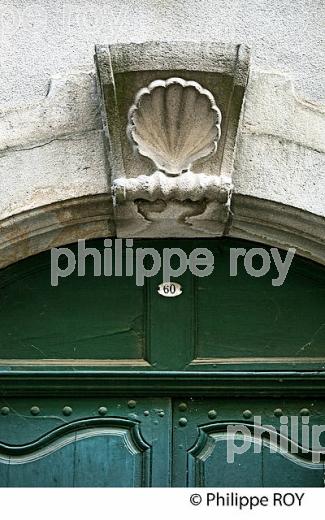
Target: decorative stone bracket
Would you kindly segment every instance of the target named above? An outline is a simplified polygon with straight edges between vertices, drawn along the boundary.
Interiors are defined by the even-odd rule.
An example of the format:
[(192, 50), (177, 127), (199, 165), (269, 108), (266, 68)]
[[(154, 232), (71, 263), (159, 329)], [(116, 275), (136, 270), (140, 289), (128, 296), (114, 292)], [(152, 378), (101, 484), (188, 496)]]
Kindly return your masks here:
[[(103, 119), (98, 110), (97, 75), (86, 71), (54, 76), (48, 94), (41, 102), (11, 109), (0, 109), (0, 268), (39, 252), (83, 239), (112, 236), (123, 236), (174, 237), (226, 235), (265, 243), (284, 248), (295, 247), (299, 255), (325, 264), (325, 174), (325, 107), (311, 103), (297, 96), (290, 78), (280, 72), (251, 71), (246, 89), (248, 66), (246, 51), (243, 47), (179, 43), (145, 44), (98, 49), (96, 58), (101, 77), (103, 108)], [(219, 122), (221, 132), (218, 136), (212, 113), (212, 139), (218, 146), (184, 164), (184, 172), (179, 173), (179, 162), (183, 163), (182, 155), (177, 155), (176, 166), (162, 163), (156, 152), (150, 158), (136, 132), (130, 136), (133, 126), (129, 111), (135, 103), (137, 94), (155, 81), (165, 81), (171, 78), (179, 78), (187, 84), (194, 81), (211, 94), (222, 116)], [(209, 96), (198, 96), (211, 116)], [(161, 120), (159, 113), (154, 121), (154, 131)], [(109, 123), (104, 138), (102, 121)], [(245, 90), (244, 109), (240, 108)], [(112, 191), (115, 199), (115, 208), (112, 203)], [(149, 141), (141, 132), (147, 146)], [(172, 106), (169, 97), (167, 107)]]
[(121, 237), (208, 236), (221, 236), (226, 229), (230, 215), (233, 164), (238, 124), (249, 67), (249, 54), (247, 48), (240, 46), (213, 44), (180, 43), (173, 45), (164, 43), (151, 42), (144, 44), (102, 46), (96, 47), (96, 64), (102, 92), (104, 126), (108, 140), (109, 159), (112, 177), (111, 181), (117, 233)]

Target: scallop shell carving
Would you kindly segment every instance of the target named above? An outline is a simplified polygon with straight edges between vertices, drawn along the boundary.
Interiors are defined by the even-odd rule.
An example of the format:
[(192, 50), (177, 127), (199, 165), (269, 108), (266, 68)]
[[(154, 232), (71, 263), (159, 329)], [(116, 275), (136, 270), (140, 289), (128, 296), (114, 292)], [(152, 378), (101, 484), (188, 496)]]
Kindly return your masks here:
[(155, 80), (146, 87), (141, 89), (136, 96), (135, 100), (129, 111), (127, 134), (140, 154), (151, 159), (158, 169), (170, 175), (178, 175), (185, 171), (190, 170), (192, 164), (215, 153), (217, 149), (217, 144), (221, 134), (221, 114), (212, 94), (195, 81), (187, 81), (180, 78), (170, 78), (166, 80)]

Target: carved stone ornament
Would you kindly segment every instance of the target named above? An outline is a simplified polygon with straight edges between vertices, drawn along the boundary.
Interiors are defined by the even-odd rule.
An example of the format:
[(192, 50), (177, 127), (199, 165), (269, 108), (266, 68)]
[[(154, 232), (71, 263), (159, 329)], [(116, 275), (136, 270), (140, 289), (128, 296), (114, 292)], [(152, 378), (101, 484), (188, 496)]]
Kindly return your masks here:
[[(199, 52), (194, 43), (189, 44), (187, 54), (180, 67), (178, 53), (164, 44), (137, 44), (96, 48), (96, 58), (103, 99), (103, 112), (109, 147), (109, 160), (112, 171), (111, 185), (117, 232), (119, 237), (218, 236), (223, 235), (231, 214), (232, 170), (237, 128), (247, 76), (248, 66), (247, 49), (241, 57), (240, 46), (225, 46), (216, 44), (206, 57), (190, 61), (191, 56)], [(162, 67), (164, 53), (166, 58)]]
[(221, 132), (221, 114), (211, 93), (195, 81), (187, 81), (180, 78), (170, 78), (166, 80), (155, 80), (146, 87), (141, 89), (136, 96), (134, 103), (131, 107), (129, 113), (127, 130), (129, 137), (141, 155), (148, 157), (153, 161), (158, 169), (169, 175), (179, 175), (183, 172), (188, 171), (193, 163), (216, 152)]

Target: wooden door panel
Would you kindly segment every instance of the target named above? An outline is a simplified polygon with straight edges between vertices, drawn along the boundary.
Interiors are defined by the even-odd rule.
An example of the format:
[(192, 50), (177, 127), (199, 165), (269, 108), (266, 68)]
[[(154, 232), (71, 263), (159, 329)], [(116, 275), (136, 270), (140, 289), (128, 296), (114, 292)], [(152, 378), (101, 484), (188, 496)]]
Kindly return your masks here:
[[(87, 256), (85, 276), (78, 276), (76, 271), (61, 280), (57, 287), (51, 287), (50, 252), (45, 252), (12, 265), (0, 271), (0, 365), (29, 367), (36, 369), (41, 366), (108, 367), (118, 370), (132, 369), (173, 371), (186, 369), (190, 371), (227, 370), (299, 370), (325, 367), (325, 332), (324, 323), (325, 291), (325, 271), (324, 267), (295, 256), (285, 280), (281, 287), (273, 287), (272, 280), (277, 278), (277, 271), (273, 264), (270, 272), (261, 277), (254, 277), (246, 272), (242, 258), (238, 260), (238, 276), (230, 276), (230, 255), (233, 248), (255, 249), (259, 244), (227, 238), (215, 240), (134, 240), (134, 248), (155, 248), (163, 259), (164, 249), (180, 248), (188, 257), (194, 249), (208, 249), (214, 256), (214, 270), (208, 277), (196, 277), (188, 270), (173, 279), (182, 285), (182, 294), (175, 298), (165, 298), (158, 294), (158, 285), (164, 281), (162, 271), (146, 280), (143, 287), (137, 287), (136, 276), (112, 276), (94, 276), (94, 262), (92, 256)], [(99, 254), (105, 249), (103, 240), (87, 241), (87, 247), (95, 248)], [(173, 268), (178, 268), (179, 260), (175, 254), (171, 260)], [(75, 244), (68, 247), (76, 254), (78, 248)], [(269, 246), (261, 245), (265, 251), (270, 251)]]
[[(238, 260), (238, 276), (230, 276), (230, 256), (232, 248), (242, 247), (248, 250), (255, 247), (261, 247), (270, 254), (270, 247), (242, 241), (226, 240), (206, 244), (214, 254), (215, 266), (213, 273), (208, 277), (194, 279), (194, 291), (196, 306), (196, 348), (195, 357), (191, 365), (202, 368), (207, 367), (221, 367), (228, 364), (232, 369), (241, 370), (254, 367), (264, 369), (270, 367), (278, 369), (297, 367), (303, 368), (313, 363), (323, 367), (325, 360), (324, 348), (325, 344), (324, 312), (325, 306), (325, 268), (295, 256), (282, 286), (273, 286), (271, 281), (277, 278), (277, 270), (272, 262), (269, 272), (261, 277), (254, 277), (247, 273), (244, 267), (243, 259)], [(256, 270), (261, 266), (261, 258), (256, 256)], [(282, 252), (283, 259), (286, 254)]]
[[(307, 417), (310, 426), (325, 425), (325, 401), (249, 399), (238, 400), (228, 399), (189, 400), (185, 402), (174, 401), (173, 410), (170, 399), (117, 399), (99, 400), (94, 398), (74, 399), (64, 400), (59, 398), (35, 400), (20, 398), (3, 401), (0, 408), (0, 486), (92, 487), (191, 486), (207, 487), (256, 486), (324, 486), (324, 453), (317, 462), (311, 458), (311, 442), (306, 453), (292, 451), (292, 444), (296, 441), (299, 448), (302, 442), (301, 420)], [(247, 428), (252, 442), (243, 453), (233, 455), (233, 460), (229, 460), (229, 424)], [(298, 417), (298, 430), (288, 420), (287, 449), (279, 442), (280, 419)], [(276, 438), (266, 435), (258, 437), (253, 430), (254, 417), (261, 417), (261, 429), (274, 428)], [(240, 448), (245, 440), (245, 434), (236, 432), (234, 441)], [(325, 446), (325, 427), (320, 440)]]
[[(300, 487), (324, 487), (324, 471), (325, 449), (316, 449), (313, 427), (320, 426), (323, 431), (318, 438), (321, 446), (325, 446), (325, 401), (304, 402), (300, 401), (260, 400), (245, 399), (241, 400), (227, 400), (191, 400), (187, 402), (176, 401), (174, 405), (174, 441), (173, 464), (173, 485), (178, 486), (221, 487)], [(309, 435), (306, 436), (307, 418)]]
[(324, 476), (325, 478), (324, 462), (316, 463), (312, 463), (307, 460), (302, 460), (298, 457), (289, 457), (279, 454), (271, 454), (268, 448), (263, 451), (263, 486), (266, 487), (324, 487)]
[[(324, 462), (314, 463), (302, 459), (298, 456), (291, 456), (279, 449), (276, 453), (271, 453), (269, 445), (262, 444), (260, 453), (257, 442), (253, 443), (243, 454), (236, 455), (233, 462), (227, 461), (228, 441), (225, 435), (210, 433), (205, 445), (200, 452), (194, 455), (191, 451), (188, 456), (189, 472), (188, 485), (202, 487), (309, 487), (324, 487)], [(240, 447), (243, 441), (241, 436), (237, 436), (237, 441)]]
[[(78, 276), (77, 271), (65, 278), (61, 278), (57, 287), (51, 286), (51, 261), (50, 252), (44, 252), (34, 257), (28, 258), (0, 271), (0, 307), (1, 311), (0, 332), (0, 359), (7, 364), (15, 364), (15, 360), (28, 365), (51, 364), (98, 365), (105, 360), (107, 364), (130, 366), (148, 366), (146, 338), (146, 287), (137, 287), (135, 277), (117, 276), (94, 276), (94, 264), (91, 255), (86, 258), (85, 276)], [(103, 240), (90, 242), (91, 247), (103, 254)], [(74, 244), (68, 247), (77, 255), (77, 246)], [(60, 259), (64, 265), (64, 256)]]
[(8, 453), (4, 446), (0, 458), (0, 462), (9, 466), (2, 485), (14, 486), (59, 486), (76, 487), (80, 486), (121, 487), (138, 487), (150, 485), (150, 446), (143, 441), (141, 437), (133, 431), (134, 423), (127, 421), (125, 425), (121, 425), (119, 421), (111, 421), (107, 424), (108, 419), (99, 419), (98, 425), (85, 429), (80, 425), (81, 429), (66, 435), (57, 433), (57, 439), (46, 446), (46, 439), (40, 439), (40, 449), (28, 450), (28, 445), (23, 445), (13, 454)]
[(263, 465), (262, 458), (259, 454), (255, 453), (253, 447), (248, 448), (248, 450), (239, 457), (236, 458), (232, 464), (227, 461), (227, 438), (223, 435), (215, 436), (211, 433), (199, 452), (194, 454), (190, 452), (188, 456), (188, 465), (189, 469), (188, 478), (188, 487), (236, 487), (244, 485), (248, 487), (257, 487), (261, 486), (262, 480)]
[(169, 400), (165, 399), (139, 400), (141, 401), (106, 400), (104, 404), (93, 399), (69, 400), (69, 407), (59, 400), (51, 399), (39, 400), (37, 407), (25, 399), (2, 402), (0, 421), (0, 486), (18, 487), (22, 486), (99, 487), (136, 487), (165, 486), (169, 485), (169, 478), (171, 417)]

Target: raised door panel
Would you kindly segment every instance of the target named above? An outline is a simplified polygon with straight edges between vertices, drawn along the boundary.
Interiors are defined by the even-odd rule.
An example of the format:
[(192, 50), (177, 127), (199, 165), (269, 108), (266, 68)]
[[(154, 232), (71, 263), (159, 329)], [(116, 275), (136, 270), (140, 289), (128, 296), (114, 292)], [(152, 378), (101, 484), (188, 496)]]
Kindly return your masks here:
[[(293, 259), (287, 275), (281, 286), (273, 286), (272, 281), (277, 279), (278, 273), (271, 256), (270, 247), (239, 240), (210, 241), (210, 247), (204, 241), (200, 246), (209, 247), (213, 251), (215, 262), (213, 273), (208, 277), (196, 278), (194, 292), (195, 296), (196, 320), (195, 334), (196, 340), (195, 355), (190, 367), (202, 369), (209, 368), (219, 369), (225, 367), (238, 370), (253, 369), (295, 369), (311, 366), (324, 368), (325, 362), (325, 332), (324, 321), (325, 299), (325, 268), (296, 256)], [(242, 256), (238, 258), (237, 276), (230, 276), (230, 255), (233, 248), (243, 248), (247, 250), (259, 247), (270, 256), (270, 271), (263, 276), (255, 277), (246, 272)], [(254, 268), (258, 270), (262, 264), (262, 258), (257, 254), (253, 261)], [(282, 251), (281, 256), (283, 261), (286, 253)]]
[(324, 487), (324, 468), (325, 426), (325, 402), (317, 402), (257, 400), (243, 399), (242, 404), (234, 400), (220, 401), (214, 400), (181, 402), (176, 402), (174, 408), (174, 425), (173, 486), (224, 487)]
[[(52, 271), (50, 253), (46, 252), (19, 262), (0, 271), (0, 356), (1, 364), (40, 365), (56, 364), (95, 365), (103, 364), (129, 366), (149, 366), (146, 341), (146, 307), (146, 287), (137, 287), (135, 277), (119, 276), (103, 276), (103, 269), (105, 249), (103, 239), (86, 243), (101, 257), (102, 267), (102, 276), (94, 275), (94, 258), (89, 254), (85, 261), (85, 276), (78, 276), (76, 268), (69, 276), (59, 278), (57, 286), (51, 286), (51, 275)], [(67, 266), (67, 259), (63, 253), (59, 260), (60, 269), (64, 270)], [(68, 247), (69, 252), (79, 259), (77, 244)]]
[[(318, 463), (303, 459), (298, 455), (290, 455), (274, 445), (274, 452), (270, 452), (270, 445), (259, 440), (252, 441), (243, 454), (236, 454), (234, 461), (229, 462), (229, 438), (218, 431), (217, 423), (214, 430), (212, 426), (210, 432), (199, 452), (189, 452), (188, 459), (189, 477), (188, 486), (210, 487), (324, 487), (324, 465), (322, 461)], [(234, 441), (241, 447), (245, 441), (242, 435), (237, 435)]]
[(119, 401), (115, 400), (101, 401), (85, 399), (81, 402), (69, 399), (69, 407), (63, 401), (45, 399), (39, 400), (37, 406), (30, 401), (23, 399), (2, 403), (0, 419), (0, 486), (18, 487), (22, 486), (49, 487), (145, 487), (169, 485), (170, 438), (170, 405), (168, 400)]

